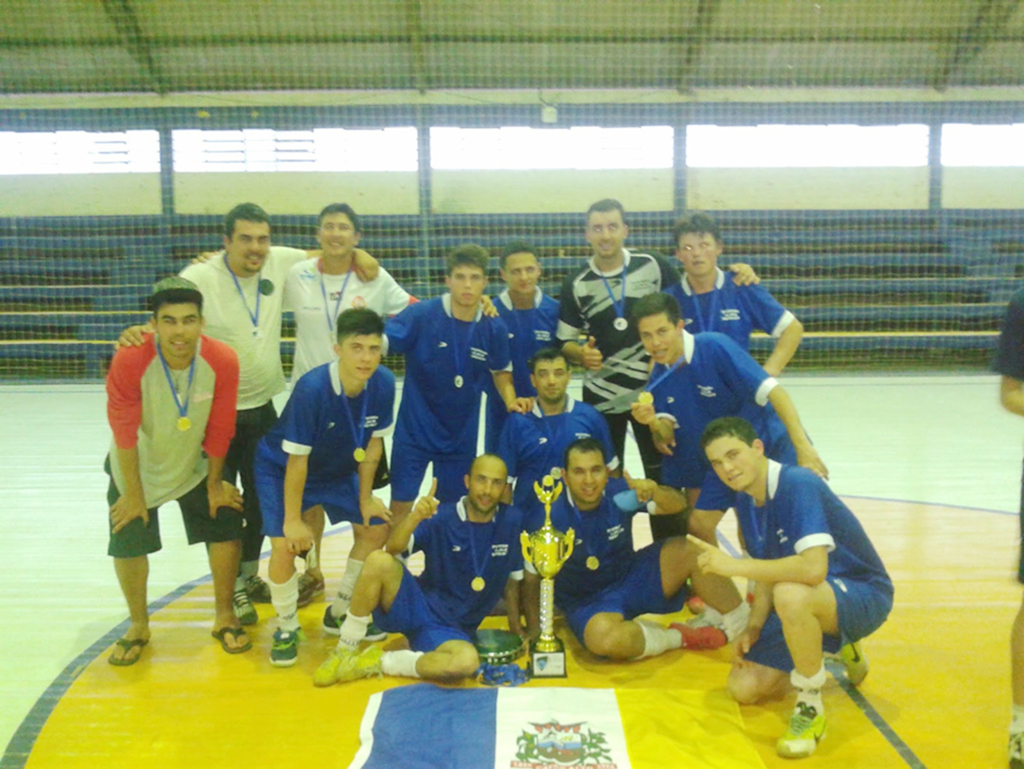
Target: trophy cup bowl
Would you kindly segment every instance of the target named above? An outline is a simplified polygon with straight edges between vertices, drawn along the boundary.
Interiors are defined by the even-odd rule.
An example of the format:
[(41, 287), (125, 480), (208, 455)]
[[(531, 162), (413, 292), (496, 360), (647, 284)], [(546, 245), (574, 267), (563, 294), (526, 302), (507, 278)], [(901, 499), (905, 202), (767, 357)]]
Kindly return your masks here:
[(524, 558), (530, 562), (541, 579), (539, 607), (540, 612), (540, 637), (530, 645), (530, 671), (533, 677), (566, 677), (564, 645), (555, 635), (553, 628), (554, 598), (554, 578), (572, 554), (575, 540), (573, 528), (563, 533), (554, 528), (551, 522), (551, 506), (561, 493), (564, 487), (549, 475), (543, 478), (542, 484), (534, 483), (534, 490), (545, 509), (545, 524), (533, 533), (522, 532), (521, 539)]

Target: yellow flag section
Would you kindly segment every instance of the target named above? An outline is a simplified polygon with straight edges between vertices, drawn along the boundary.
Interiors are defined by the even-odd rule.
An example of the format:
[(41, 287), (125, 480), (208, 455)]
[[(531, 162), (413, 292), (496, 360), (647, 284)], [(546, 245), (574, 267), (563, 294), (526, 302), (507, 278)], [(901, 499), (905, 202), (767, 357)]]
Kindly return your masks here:
[(443, 766), (470, 769), (553, 769), (570, 766), (585, 766), (600, 769), (660, 769), (667, 766), (696, 766), (729, 769), (765, 766), (744, 734), (737, 706), (724, 695), (684, 690), (644, 689), (629, 690), (529, 687), (514, 689), (448, 689), (425, 683), (391, 689), (371, 696), (360, 730), (361, 746), (349, 769), (369, 769), (398, 766), (413, 769)]

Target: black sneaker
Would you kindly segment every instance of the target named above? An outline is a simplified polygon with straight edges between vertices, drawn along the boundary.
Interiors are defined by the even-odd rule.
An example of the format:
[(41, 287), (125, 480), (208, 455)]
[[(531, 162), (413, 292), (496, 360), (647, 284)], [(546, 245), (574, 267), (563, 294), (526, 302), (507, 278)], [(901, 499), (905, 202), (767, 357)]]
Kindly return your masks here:
[[(340, 628), (346, 616), (344, 613), (339, 617), (334, 616), (331, 605), (326, 606), (323, 622), (324, 632), (330, 635), (336, 636), (340, 636)], [(386, 639), (387, 633), (377, 626), (371, 621), (367, 629), (365, 640), (374, 642)]]
[(250, 601), (254, 603), (271, 603), (271, 598), (269, 586), (266, 581), (257, 575), (253, 575), (246, 578), (245, 589)]

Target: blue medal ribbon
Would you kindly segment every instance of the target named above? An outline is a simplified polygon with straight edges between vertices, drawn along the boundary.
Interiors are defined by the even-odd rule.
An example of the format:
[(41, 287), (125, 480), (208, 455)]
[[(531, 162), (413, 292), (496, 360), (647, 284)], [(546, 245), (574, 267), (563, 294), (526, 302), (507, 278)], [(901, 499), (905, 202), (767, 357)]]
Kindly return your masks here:
[(325, 285), (324, 273), (321, 259), (318, 263), (318, 268), (321, 277), (320, 284), (322, 294), (324, 302), (324, 307), (329, 331), (334, 332), (343, 297), (353, 270), (351, 266), (347, 273), (340, 292), (336, 301), (333, 316), (331, 315), (328, 305), (329, 304)]
[(656, 379), (653, 381), (649, 381), (645, 387), (645, 391), (650, 392), (685, 363), (685, 351), (677, 361)]
[(349, 403), (349, 399), (342, 385), (342, 390), (341, 397), (345, 414), (351, 429), (356, 449), (365, 449), (364, 441), (365, 433), (365, 425), (369, 399), (368, 384), (363, 390), (362, 406), (360, 419), (357, 427), (352, 415), (352, 411)]
[(719, 290), (717, 288), (711, 290), (708, 304), (709, 304), (706, 323), (701, 311), (700, 295), (693, 293), (694, 300), (695, 318), (701, 332), (707, 332), (714, 331), (715, 327), (718, 309)]
[(262, 293), (259, 289), (261, 279), (262, 271), (258, 274), (255, 314), (250, 309), (242, 288), (237, 277), (229, 266), (227, 254), (223, 256), (225, 267), (232, 278), (237, 291), (242, 301), (244, 307), (251, 320), (254, 330), (258, 330), (260, 309), (261, 297)]
[(618, 302), (615, 299), (611, 286), (603, 272), (599, 273), (605, 286), (615, 311), (617, 318), (624, 319), (625, 315), (626, 297), (627, 267), (624, 261), (622, 268), (621, 281), (621, 296)]
[[(469, 521), (468, 512), (467, 510), (467, 521), (470, 525), (468, 532), (468, 536), (470, 547), (471, 564), (473, 568), (474, 577), (482, 579), (487, 565), (487, 560), (490, 554), (494, 533), (494, 519), (486, 523), (478, 523)], [(478, 565), (476, 544), (474, 534), (474, 527), (482, 527), (485, 526), (490, 526), (491, 530), (491, 536), (484, 551), (483, 562)], [(467, 497), (467, 505), (470, 504)]]
[[(465, 381), (462, 362), (460, 358), (458, 335), (456, 320), (453, 315), (449, 315), (452, 332), (452, 350), (456, 375), (457, 380)], [(479, 311), (471, 323), (467, 336), (466, 347), (466, 358), (468, 359), (471, 355), (472, 342), (476, 326), (478, 325)], [(456, 385), (461, 388), (461, 383)]]
[(189, 370), (188, 384), (184, 401), (182, 402), (176, 389), (170, 371), (170, 369), (162, 353), (158, 338), (155, 342), (158, 356), (163, 368), (164, 373), (177, 408), (180, 419), (187, 416), (190, 394), (195, 371), (197, 353), (193, 355)]

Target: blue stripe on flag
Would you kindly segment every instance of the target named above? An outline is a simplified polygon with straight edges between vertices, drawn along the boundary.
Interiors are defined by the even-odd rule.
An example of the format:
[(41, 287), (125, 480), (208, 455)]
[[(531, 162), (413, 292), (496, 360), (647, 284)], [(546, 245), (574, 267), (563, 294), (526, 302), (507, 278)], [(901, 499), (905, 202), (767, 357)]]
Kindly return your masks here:
[(360, 728), (361, 748), (348, 769), (437, 769), (441, 767), (490, 767), (494, 765), (497, 689), (447, 689), (430, 684), (416, 684), (391, 689), (372, 695)]

